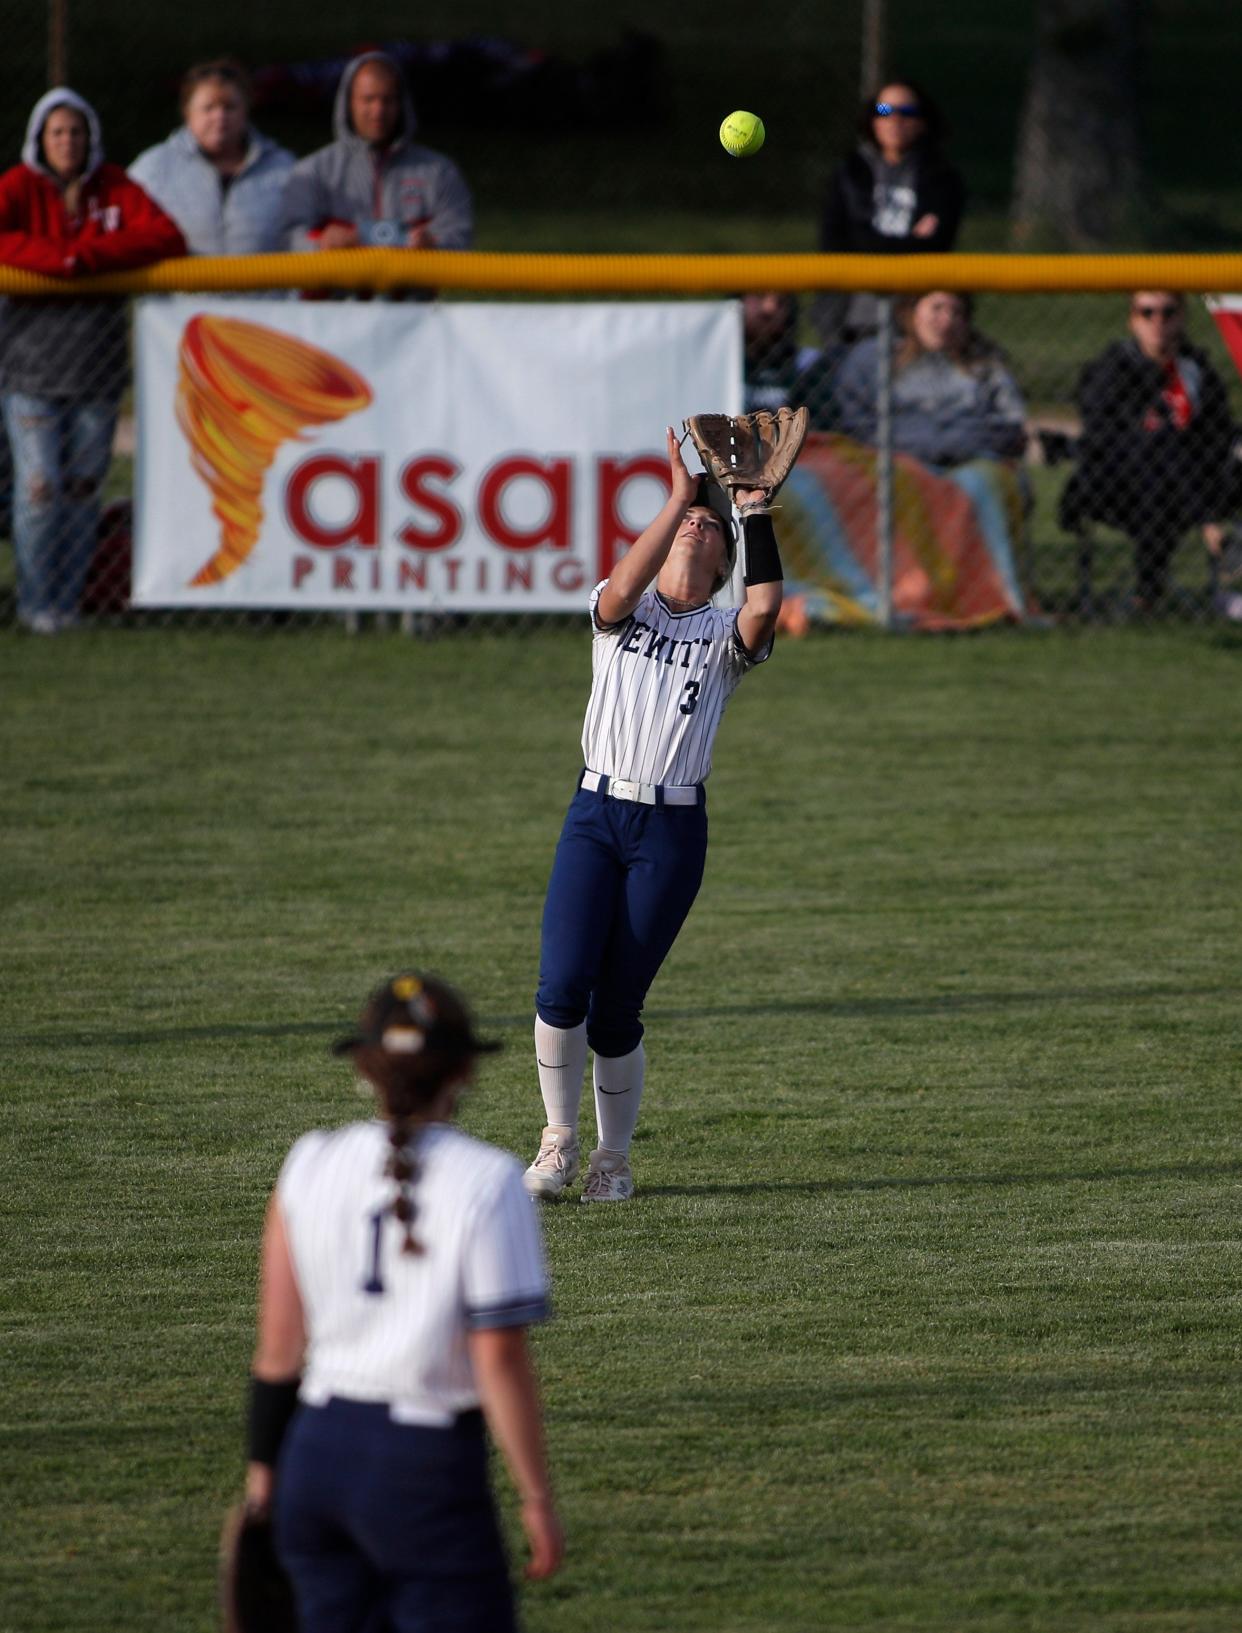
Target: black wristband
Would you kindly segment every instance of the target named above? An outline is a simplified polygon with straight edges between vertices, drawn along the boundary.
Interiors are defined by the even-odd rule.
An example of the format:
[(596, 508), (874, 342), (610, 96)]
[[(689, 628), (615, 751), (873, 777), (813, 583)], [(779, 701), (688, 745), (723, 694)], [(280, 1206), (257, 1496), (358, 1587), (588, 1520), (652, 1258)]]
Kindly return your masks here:
[(300, 1377), (278, 1382), (269, 1381), (252, 1376), (251, 1380), (247, 1432), (247, 1460), (274, 1467), (285, 1432), (297, 1406)]
[(745, 566), (744, 583), (748, 586), (783, 581), (783, 572), (777, 543), (770, 515), (761, 513), (744, 518), (745, 554)]

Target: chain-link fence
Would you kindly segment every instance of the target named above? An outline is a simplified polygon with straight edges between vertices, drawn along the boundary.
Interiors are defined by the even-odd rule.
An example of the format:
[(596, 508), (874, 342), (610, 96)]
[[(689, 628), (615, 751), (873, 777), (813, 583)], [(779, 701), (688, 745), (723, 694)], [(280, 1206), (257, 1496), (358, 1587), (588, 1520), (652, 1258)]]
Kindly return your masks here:
[(795, 516), (794, 559), (806, 548), (816, 561), (804, 602), (812, 617), (882, 621), (900, 627), (965, 627), (999, 618), (1085, 621), (1237, 617), (1242, 611), (1238, 518), (1242, 516), (1242, 428), (1234, 423), (1242, 392), (1229, 341), (1235, 316), (1172, 290), (1151, 290), (1122, 295), (971, 295), (943, 290), (879, 301), (869, 295), (797, 298), (775, 293), (744, 296), (748, 407), (804, 401), (824, 438), (811, 454), (825, 501), (813, 524)]
[[(635, 0), (623, 19), (564, 0), (531, 0), (517, 22), (489, 0), (428, 0), (417, 14), (379, 0), (354, 22), (287, 0), (174, 9), (139, 0), (0, 0), (10, 79), (0, 119), (0, 152), (19, 158), (30, 112), (50, 81), (69, 82), (98, 110), (104, 150), (165, 202), (195, 256), (284, 247), (283, 189), (290, 164), (331, 141), (344, 62), (362, 48), (383, 47), (414, 94), (420, 138), (454, 159), (474, 198), (473, 247), (487, 251), (735, 252), (860, 248), (833, 235), (831, 202), (868, 140), (881, 64), (915, 72), (932, 94), (907, 89), (894, 112), (934, 136), (948, 115), (935, 207), (904, 174), (874, 193), (863, 176), (861, 230), (892, 246), (936, 222), (925, 248), (1007, 244), (1013, 178), (1046, 164), (1018, 115), (1039, 75), (1062, 84), (1046, 48), (1086, 49), (1100, 31), (1058, 29), (1056, 6), (1005, 9), (969, 0), (945, 13), (921, 0), (868, 0), (830, 9), (795, 0), (761, 28), (743, 0), (676, 8)], [(1150, 317), (1122, 296), (991, 294), (883, 304), (865, 292), (746, 298), (732, 290), (743, 326), (736, 402), (806, 401), (815, 431), (783, 502), (791, 628), (854, 622), (932, 628), (1045, 618), (1224, 617), (1235, 607), (1235, 367), (1203, 304), (1152, 292)], [(238, 454), (221, 398), (198, 423), (175, 390), (141, 406), (129, 383), (131, 314), (116, 300), (19, 297), (4, 306), (0, 516), (0, 621), (52, 629), (86, 618), (276, 617), (293, 628), (323, 614), (240, 591), (265, 551), (282, 453), (255, 464), (231, 497), (220, 474)], [(1211, 124), (1230, 70), (1217, 50), (1211, 0), (1109, 8), (1128, 43), (1121, 55), (1146, 219), (1173, 243), (1223, 243), (1232, 173)], [(135, 459), (154, 420), (180, 426), (181, 444), (160, 444), (184, 475), (185, 515), (141, 516), (144, 553), (178, 538), (207, 495), (230, 569), (209, 615), (185, 597), (163, 606), (133, 578)], [(395, 530), (425, 566), (445, 563), (466, 477), (435, 468), (464, 461), (473, 409), (456, 404), (456, 444), (385, 449), (399, 467)], [(602, 442), (594, 463), (601, 534), (581, 571), (602, 567), (633, 533), (651, 449)], [(248, 65), (242, 168), (179, 100), (186, 67), (225, 55)], [(68, 214), (103, 241), (119, 217), (144, 240), (140, 257), (120, 263), (102, 242), (73, 248), (99, 270), (173, 252), (151, 219), (129, 220), (133, 200), (68, 192)], [(509, 613), (456, 583), (425, 596), (406, 562), (405, 599), (386, 609), (423, 628), (469, 628)], [(31, 197), (8, 197), (4, 264), (60, 273), (56, 234), (40, 246)], [(764, 114), (770, 137), (760, 160), (726, 159), (715, 137), (719, 117), (740, 103)], [(505, 522), (503, 492), (492, 517), (514, 581), (563, 541)], [(365, 232), (391, 230), (395, 186), (403, 225), (420, 216), (422, 180), (379, 182)], [(286, 438), (344, 458), (358, 420), (307, 420)], [(1071, 129), (1057, 113), (1058, 164), (1085, 175), (1083, 149), (1119, 139)], [(526, 448), (553, 511), (560, 498), (555, 448)], [(365, 479), (352, 467), (340, 479), (369, 518)], [(335, 560), (380, 546), (345, 535)], [(538, 370), (525, 383), (536, 404), (553, 389)], [(331, 235), (343, 224), (325, 207), (319, 228)], [(582, 400), (584, 436), (598, 403)]]
[[(5, 420), (13, 456), (0, 569), (0, 621), (50, 633), (81, 621), (228, 619), (296, 628), (325, 617), (394, 614), (408, 630), (533, 629), (542, 617), (579, 609), (587, 590), (660, 504), (659, 411), (665, 399), (645, 396), (649, 362), (625, 362), (621, 302), (590, 305), (602, 341), (600, 393), (573, 402), (585, 450), (571, 470), (550, 429), (540, 444), (539, 410), (567, 381), (583, 303), (512, 299), (505, 308), (461, 296), (432, 303), (272, 301), (238, 304), (147, 301), (152, 318), (171, 311), (165, 386), (130, 389), (129, 307), (121, 298), (14, 298), (7, 303)], [(1242, 465), (1238, 457), (1239, 376), (1228, 347), (1233, 313), (1163, 289), (1110, 295), (989, 293), (976, 299), (948, 290), (891, 297), (758, 292), (711, 304), (737, 333), (735, 402), (747, 408), (807, 405), (813, 433), (783, 497), (779, 523), (787, 574), (786, 630), (842, 625), (961, 630), (1000, 622), (1236, 619), (1242, 612)], [(358, 372), (344, 353), (373, 333), (420, 375), (419, 337), (446, 314), (497, 312), (518, 321), (486, 328), (488, 364), (517, 370), (524, 442), (472, 469), (488, 384), (442, 384), (431, 417), (387, 432), (377, 366)], [(650, 437), (620, 458), (601, 408), (610, 388), (636, 400)], [(141, 489), (145, 593), (133, 581), (135, 453), (144, 442), (152, 450)], [(523, 359), (519, 342), (536, 312), (547, 326), (537, 373)], [(377, 423), (353, 446), (349, 418), (370, 404)], [(193, 523), (212, 529), (197, 558), (180, 557)], [(335, 601), (310, 601), (331, 556)], [(284, 579), (262, 576), (277, 550), (294, 551)], [(306, 402), (305, 368), (330, 370)], [(294, 450), (300, 462), (277, 481), (272, 471)], [(656, 313), (690, 305), (674, 300), (643, 303)], [(587, 516), (592, 543), (570, 538)], [(685, 400), (686, 413), (725, 405)], [(380, 576), (385, 550), (402, 564)]]
[[(1, 0), (7, 94), (0, 106), (0, 156), (13, 163), (34, 101), (50, 83), (68, 82), (99, 107), (109, 156), (124, 164), (179, 125), (178, 83), (188, 65), (227, 54), (243, 60), (255, 75), (257, 126), (300, 156), (330, 140), (332, 99), (341, 61), (363, 46), (387, 45), (399, 54), (413, 85), (424, 139), (458, 159), (479, 201), (479, 248), (655, 249), (650, 220), (668, 248), (733, 250), (758, 216), (783, 236), (767, 248), (811, 248), (826, 178), (852, 144), (860, 85), (885, 69), (917, 75), (941, 104), (951, 126), (948, 151), (966, 181), (968, 248), (1002, 247), (1012, 214), (1049, 211), (1048, 188), (1091, 194), (1096, 214), (1138, 220), (1148, 246), (1214, 248), (1237, 242), (1237, 166), (1218, 114), (1232, 96), (1232, 54), (1220, 49), (1227, 13), (1220, 0), (1082, 0), (998, 6), (991, 0), (959, 0), (950, 8), (920, 0), (790, 0), (762, 20), (744, 0), (629, 0), (624, 8), (582, 6), (575, 0), (527, 0), (519, 9), (490, 0), (425, 0), (416, 8), (380, 0), (350, 11), (280, 0), (172, 7), (149, 0)], [(762, 113), (770, 129), (764, 166), (719, 167), (715, 131), (722, 116), (739, 105)], [(1040, 201), (1024, 198), (1038, 179)]]
[[(377, 0), (349, 14), (288, 0), (171, 7), (143, 0), (0, 0), (0, 20), (6, 25), (6, 97), (0, 109), (0, 151), (11, 164), (19, 153), (30, 109), (49, 84), (69, 83), (99, 109), (108, 156), (125, 165), (180, 125), (179, 85), (188, 66), (224, 56), (240, 59), (253, 79), (255, 126), (295, 154), (306, 155), (333, 138), (333, 101), (344, 62), (363, 48), (383, 47), (399, 62), (414, 97), (421, 140), (452, 155), (468, 178), (476, 199), (480, 247), (579, 249), (594, 234), (600, 248), (658, 247), (641, 235), (642, 217), (657, 212), (681, 249), (695, 247), (686, 218), (713, 219), (727, 235), (738, 212), (787, 208), (813, 220), (817, 189), (850, 138), (858, 95), (863, 3), (829, 10), (805, 0), (786, 6), (777, 27), (758, 27), (743, 0), (670, 8), (653, 0), (635, 0), (624, 8), (585, 8), (571, 0), (527, 0), (518, 13), (491, 0), (429, 0), (415, 8)], [(782, 157), (764, 176), (717, 170), (708, 196), (703, 169), (719, 157), (716, 126), (738, 101), (765, 109)]]

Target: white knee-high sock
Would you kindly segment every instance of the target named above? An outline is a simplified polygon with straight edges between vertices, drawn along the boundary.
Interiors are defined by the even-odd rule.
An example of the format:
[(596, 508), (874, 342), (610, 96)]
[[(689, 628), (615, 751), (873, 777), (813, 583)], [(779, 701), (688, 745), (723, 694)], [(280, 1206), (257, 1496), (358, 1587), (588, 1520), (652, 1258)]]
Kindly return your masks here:
[(628, 1154), (638, 1115), (644, 1085), (645, 1057), (642, 1042), (627, 1055), (616, 1057), (594, 1056), (593, 1083), (599, 1146), (607, 1150)]
[(587, 1052), (586, 1021), (571, 1029), (553, 1027), (537, 1016), (534, 1031), (539, 1082), (548, 1125), (577, 1131)]

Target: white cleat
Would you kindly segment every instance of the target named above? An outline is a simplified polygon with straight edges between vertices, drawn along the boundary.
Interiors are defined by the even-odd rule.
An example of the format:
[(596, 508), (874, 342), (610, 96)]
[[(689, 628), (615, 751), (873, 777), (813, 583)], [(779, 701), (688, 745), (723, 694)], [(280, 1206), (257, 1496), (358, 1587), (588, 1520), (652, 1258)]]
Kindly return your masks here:
[(549, 1126), (542, 1131), (540, 1148), (537, 1157), (524, 1173), (523, 1182), (526, 1190), (532, 1197), (548, 1199), (560, 1196), (576, 1177), (580, 1163), (580, 1151), (576, 1136), (570, 1131), (558, 1131)]
[(634, 1180), (628, 1160), (624, 1154), (597, 1148), (589, 1156), (587, 1176), (580, 1201), (584, 1203), (603, 1202), (620, 1202), (630, 1199), (634, 1191)]

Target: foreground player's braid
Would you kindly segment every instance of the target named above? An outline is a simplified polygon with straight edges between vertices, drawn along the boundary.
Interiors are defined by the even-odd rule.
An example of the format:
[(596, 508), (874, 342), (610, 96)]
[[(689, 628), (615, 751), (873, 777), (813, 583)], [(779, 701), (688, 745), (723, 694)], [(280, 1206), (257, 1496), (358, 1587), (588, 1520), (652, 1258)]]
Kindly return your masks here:
[(430, 1062), (423, 1053), (428, 1035), (437, 1018), (436, 1009), (421, 979), (412, 973), (396, 977), (390, 985), (390, 994), (405, 1006), (406, 1022), (394, 1017), (380, 1041), (398, 1057), (388, 1062), (386, 1103), (389, 1115), (390, 1154), (385, 1173), (396, 1181), (397, 1191), (390, 1210), (404, 1229), (402, 1252), (407, 1255), (421, 1255), (425, 1250), (414, 1234), (413, 1224), (418, 1211), (411, 1192), (421, 1173), (417, 1153), (418, 1136), (410, 1121), (411, 1113), (427, 1096), (433, 1080), (427, 1069)]
[(418, 1210), (411, 1193), (421, 1173), (417, 1157), (417, 1141), (406, 1116), (394, 1113), (390, 1119), (389, 1139), (391, 1150), (385, 1173), (397, 1183), (396, 1195), (391, 1205), (393, 1216), (405, 1227), (401, 1253), (409, 1255), (422, 1255), (426, 1250), (414, 1235), (413, 1226)]

